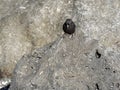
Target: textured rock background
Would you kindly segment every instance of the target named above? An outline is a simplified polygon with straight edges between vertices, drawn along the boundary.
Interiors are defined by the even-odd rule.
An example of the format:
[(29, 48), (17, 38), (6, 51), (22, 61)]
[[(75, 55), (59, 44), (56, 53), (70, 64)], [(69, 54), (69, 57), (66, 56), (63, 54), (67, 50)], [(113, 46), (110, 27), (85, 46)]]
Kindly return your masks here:
[(120, 74), (119, 70), (115, 69), (111, 64), (109, 64), (110, 59), (108, 58), (104, 55), (105, 52), (106, 51), (98, 46), (98, 41), (96, 40), (92, 40), (86, 41), (82, 32), (76, 31), (76, 32), (73, 37), (69, 38), (71, 37), (68, 35), (64, 35), (63, 38), (59, 38), (54, 42), (50, 44), (45, 46), (45, 47), (34, 50), (32, 53), (24, 56), (22, 58), (17, 64), (12, 81), (10, 90), (119, 90), (120, 88), (119, 84), (120, 84), (119, 78)]
[[(40, 0), (35, 1), (29, 0), (22, 0), (18, 1), (16, 0), (12, 0), (10, 1), (3, 1), (3, 3), (1, 3), (0, 28), (0, 63), (0, 71), (2, 72), (1, 77), (11, 76), (11, 72), (12, 72), (15, 65), (18, 60), (25, 54), (29, 52), (33, 49), (44, 45), (50, 42), (55, 40), (55, 38), (60, 34), (58, 33), (62, 32), (62, 23), (66, 17), (70, 16), (69, 13), (69, 8), (72, 8), (73, 5), (72, 4), (73, 1), (60, 1), (58, 4), (58, 1), (54, 1)], [(5, 6), (6, 6), (6, 8), (2, 7)], [(2, 16), (4, 15), (5, 17)]]
[[(17, 61), (25, 54), (29, 53), (34, 49), (41, 47), (53, 41), (60, 41), (56, 39), (62, 36), (62, 25), (67, 18), (72, 18), (75, 23), (77, 27), (77, 31), (75, 36), (79, 39), (77, 43), (76, 38), (73, 44), (76, 45), (81, 42), (82, 43), (78, 49), (72, 48), (73, 52), (78, 52), (79, 49), (81, 51), (80, 52), (84, 51), (87, 56), (88, 57), (81, 60), (80, 61), (82, 64), (82, 61), (85, 62), (79, 67), (84, 70), (78, 73), (82, 76), (82, 73), (85, 73), (82, 78), (87, 81), (87, 79), (84, 78), (90, 77), (91, 74), (95, 79), (88, 80), (95, 84), (93, 85), (93, 86), (88, 84), (87, 88), (93, 88), (98, 85), (96, 81), (97, 80), (95, 77), (99, 77), (103, 79), (101, 74), (98, 73), (103, 73), (103, 77), (107, 77), (105, 79), (106, 81), (105, 86), (100, 85), (103, 90), (109, 90), (110, 86), (114, 87), (115, 88), (110, 90), (118, 90), (112, 84), (115, 82), (118, 84), (117, 86), (119, 87), (119, 79), (120, 63), (119, 65), (120, 57), (120, 29), (119, 31), (120, 25), (120, 1), (118, 0), (60, 0), (62, 1), (56, 0), (53, 1), (49, 0), (35, 0), (37, 1), (31, 0), (1, 0), (0, 7), (0, 74), (1, 72), (0, 77), (2, 78), (11, 76), (11, 74)], [(60, 48), (65, 48), (66, 46), (67, 45), (72, 44), (70, 40), (63, 42), (63, 41), (67, 39), (63, 39), (62, 44), (58, 45), (60, 47), (57, 47), (55, 51), (60, 50)], [(98, 62), (94, 57), (96, 49), (94, 48), (97, 48), (99, 52), (103, 55), (102, 60), (101, 58)], [(97, 44), (94, 47), (88, 46), (94, 39), (97, 40)], [(82, 68), (88, 64), (85, 64), (89, 62), (87, 71)], [(108, 72), (104, 71), (105, 65), (109, 67), (105, 69), (111, 70)], [(88, 44), (86, 49), (81, 50), (80, 48), (84, 48), (84, 47), (86, 43)], [(93, 68), (97, 71), (92, 72), (91, 70), (91, 66), (93, 66)], [(59, 59), (61, 60), (62, 57), (57, 57), (57, 56), (61, 55), (58, 53), (56, 57)], [(69, 57), (65, 63), (65, 64), (69, 63)], [(83, 43), (79, 37), (80, 35), (83, 39)], [(83, 52), (80, 59), (85, 56)], [(113, 72), (118, 72), (115, 75), (111, 74)], [(82, 89), (83, 83), (81, 83), (81, 90)], [(54, 62), (57, 59), (53, 59)], [(100, 83), (104, 83), (102, 81), (102, 79)], [(93, 58), (92, 60), (88, 58)], [(80, 60), (77, 59), (76, 62)], [(111, 80), (109, 82), (109, 79), (113, 79)], [(76, 55), (77, 58), (79, 55)], [(73, 59), (71, 58), (70, 62)], [(76, 69), (79, 69), (77, 66)], [(51, 55), (49, 58), (52, 57)], [(78, 76), (77, 79), (79, 80)], [(74, 83), (76, 82), (71, 81)], [(90, 60), (91, 62), (88, 61)], [(25, 64), (26, 65), (27, 61)], [(18, 77), (19, 79), (19, 74)], [(19, 67), (19, 63), (18, 66)], [(19, 72), (19, 68), (18, 69)]]

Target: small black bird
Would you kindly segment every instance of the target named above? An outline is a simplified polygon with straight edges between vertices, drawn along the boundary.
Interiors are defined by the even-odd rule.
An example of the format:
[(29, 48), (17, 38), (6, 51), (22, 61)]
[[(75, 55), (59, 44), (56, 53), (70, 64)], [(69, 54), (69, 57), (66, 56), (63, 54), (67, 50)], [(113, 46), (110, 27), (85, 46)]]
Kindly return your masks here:
[(75, 31), (75, 27), (76, 27), (74, 23), (71, 19), (67, 19), (63, 25), (63, 31), (68, 34), (73, 34)]

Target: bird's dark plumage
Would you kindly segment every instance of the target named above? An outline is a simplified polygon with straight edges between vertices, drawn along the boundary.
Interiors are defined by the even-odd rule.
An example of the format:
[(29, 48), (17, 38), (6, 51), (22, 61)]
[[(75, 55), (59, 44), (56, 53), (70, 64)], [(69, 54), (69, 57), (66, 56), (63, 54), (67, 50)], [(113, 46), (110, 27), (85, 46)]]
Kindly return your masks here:
[(67, 19), (63, 25), (63, 31), (68, 34), (73, 34), (75, 31), (75, 27), (76, 27), (74, 23), (71, 19)]

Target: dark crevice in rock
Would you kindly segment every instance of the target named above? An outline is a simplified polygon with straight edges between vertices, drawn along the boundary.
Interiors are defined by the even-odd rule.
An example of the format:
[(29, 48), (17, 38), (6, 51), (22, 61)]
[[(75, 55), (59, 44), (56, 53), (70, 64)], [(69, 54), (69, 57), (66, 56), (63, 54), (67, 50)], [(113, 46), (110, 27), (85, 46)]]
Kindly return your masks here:
[(101, 90), (99, 87), (98, 83), (96, 83), (95, 86), (95, 90)]
[(33, 89), (36, 89), (38, 86), (35, 84), (31, 83)]
[(0, 89), (1, 90), (9, 90), (10, 84), (8, 84), (8, 85)]
[(114, 70), (113, 69), (113, 73), (116, 73), (118, 71)]
[(90, 90), (90, 88), (87, 84), (87, 90)]
[(116, 83), (116, 87), (119, 88), (120, 88), (120, 83)]
[(98, 49), (97, 49), (95, 54), (96, 58), (100, 58), (101, 57), (101, 53), (99, 53)]
[(0, 69), (0, 78), (3, 78), (2, 71)]

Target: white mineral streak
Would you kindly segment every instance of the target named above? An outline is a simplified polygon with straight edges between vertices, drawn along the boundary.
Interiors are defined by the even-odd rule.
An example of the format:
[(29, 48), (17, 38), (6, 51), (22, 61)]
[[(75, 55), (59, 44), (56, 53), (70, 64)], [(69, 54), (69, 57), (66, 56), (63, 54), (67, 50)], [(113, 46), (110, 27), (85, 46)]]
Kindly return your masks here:
[(0, 82), (0, 89), (5, 86), (9, 84), (11, 81), (10, 79), (4, 78), (6, 79), (1, 79)]

